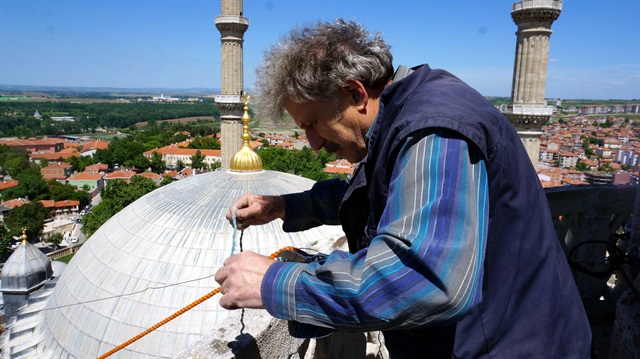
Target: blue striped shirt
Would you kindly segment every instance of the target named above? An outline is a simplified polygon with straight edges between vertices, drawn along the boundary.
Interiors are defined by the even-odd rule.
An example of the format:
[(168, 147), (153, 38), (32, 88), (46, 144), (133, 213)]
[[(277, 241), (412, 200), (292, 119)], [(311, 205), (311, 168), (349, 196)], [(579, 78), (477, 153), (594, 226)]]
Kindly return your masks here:
[[(484, 162), (471, 152), (466, 142), (444, 130), (425, 131), (408, 138), (398, 156), (390, 182), (388, 200), (378, 226), (377, 233), (369, 247), (352, 254), (340, 251), (333, 251), (323, 263), (303, 263), (277, 262), (269, 268), (263, 280), (261, 289), (263, 302), (269, 313), (275, 317), (319, 326), (345, 330), (367, 330), (406, 329), (457, 320), (481, 300), (484, 252), (487, 237), (488, 211), (487, 173)], [(323, 223), (335, 223), (338, 214), (316, 209), (314, 203), (318, 197), (334, 198), (343, 188), (332, 191), (298, 194), (287, 201), (285, 228), (308, 227)]]

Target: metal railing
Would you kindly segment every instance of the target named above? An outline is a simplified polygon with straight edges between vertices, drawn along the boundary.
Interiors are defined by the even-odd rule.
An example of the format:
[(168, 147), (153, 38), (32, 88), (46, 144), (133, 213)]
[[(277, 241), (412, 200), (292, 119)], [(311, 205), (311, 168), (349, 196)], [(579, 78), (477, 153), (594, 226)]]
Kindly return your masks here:
[[(566, 186), (548, 189), (546, 192), (557, 235), (568, 259), (577, 263), (583, 263), (594, 271), (602, 270), (606, 263), (611, 247), (604, 242), (610, 241), (613, 236), (625, 229), (629, 232), (637, 193), (639, 187), (634, 185), (586, 185), (582, 186)], [(598, 299), (602, 297), (607, 298), (611, 292), (611, 287), (606, 283), (612, 278), (608, 277), (600, 278), (574, 270), (574, 277), (581, 295), (584, 299)]]

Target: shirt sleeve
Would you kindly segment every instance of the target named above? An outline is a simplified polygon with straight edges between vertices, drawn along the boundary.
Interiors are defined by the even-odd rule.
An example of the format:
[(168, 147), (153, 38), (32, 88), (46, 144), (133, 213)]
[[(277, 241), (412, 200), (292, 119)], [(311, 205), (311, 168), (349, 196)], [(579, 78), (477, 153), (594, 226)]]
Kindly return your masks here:
[(340, 251), (333, 251), (323, 263), (301, 263), (277, 262), (269, 268), (262, 282), (261, 291), (263, 302), (269, 313), (278, 318), (343, 330), (368, 330), (405, 329), (453, 321), (461, 317), (481, 300), (482, 277), (488, 218), (488, 195), (486, 166), (478, 153), (471, 153), (466, 141), (454, 133), (439, 130), (435, 132), (420, 133), (408, 138), (400, 152), (392, 173), (387, 204), (380, 220), (377, 233), (369, 247), (352, 254)]
[(333, 179), (316, 182), (311, 189), (300, 193), (282, 195), (285, 203), (285, 217), (283, 223), (283, 230), (286, 232), (293, 232), (305, 230), (325, 224), (330, 225), (339, 225), (340, 221), (338, 211), (343, 197), (347, 188), (347, 183), (339, 179)]

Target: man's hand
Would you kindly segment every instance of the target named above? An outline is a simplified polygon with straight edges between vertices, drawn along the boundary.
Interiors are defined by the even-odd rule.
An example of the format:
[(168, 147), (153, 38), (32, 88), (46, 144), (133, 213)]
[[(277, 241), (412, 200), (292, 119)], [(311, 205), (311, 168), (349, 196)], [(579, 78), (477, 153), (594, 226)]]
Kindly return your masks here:
[(220, 298), (219, 303), (224, 309), (252, 308), (255, 309), (264, 309), (263, 302), (261, 296), (261, 286), (262, 280), (267, 270), (274, 262), (272, 258), (260, 255), (253, 252), (243, 252), (227, 258), (224, 262), (223, 267), (218, 270), (215, 275), (215, 280), (220, 284), (222, 297)]
[(227, 220), (233, 225), (233, 215), (236, 214), (236, 223), (238, 229), (243, 230), (252, 225), (260, 225), (265, 224), (279, 218), (284, 219), (285, 210), (284, 201), (281, 196), (267, 196), (251, 194), (244, 194), (231, 205), (226, 215)]

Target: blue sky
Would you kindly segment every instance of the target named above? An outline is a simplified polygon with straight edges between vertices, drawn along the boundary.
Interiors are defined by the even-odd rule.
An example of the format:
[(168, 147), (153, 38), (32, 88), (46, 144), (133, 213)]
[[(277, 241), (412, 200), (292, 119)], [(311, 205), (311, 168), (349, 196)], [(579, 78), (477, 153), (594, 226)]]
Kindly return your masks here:
[[(220, 84), (220, 35), (214, 24), (214, 17), (220, 14), (220, 1), (184, 0), (0, 0), (0, 84), (23, 85), (146, 88), (152, 87), (175, 88), (218, 88)], [(395, 64), (414, 65), (427, 62), (433, 67), (449, 70), (487, 96), (510, 96), (516, 40), (516, 26), (509, 15), (513, 0), (321, 0), (244, 0), (244, 15), (251, 21), (244, 42), (245, 88), (251, 88), (255, 79), (254, 70), (264, 50), (294, 26), (342, 17), (362, 22), (370, 31), (379, 31), (392, 46)], [(562, 13), (552, 27), (546, 98), (595, 99), (640, 99), (640, 0), (564, 0)]]

